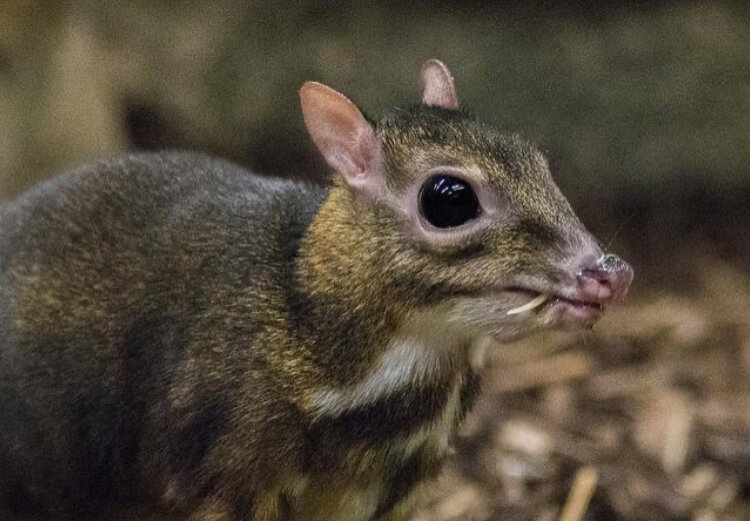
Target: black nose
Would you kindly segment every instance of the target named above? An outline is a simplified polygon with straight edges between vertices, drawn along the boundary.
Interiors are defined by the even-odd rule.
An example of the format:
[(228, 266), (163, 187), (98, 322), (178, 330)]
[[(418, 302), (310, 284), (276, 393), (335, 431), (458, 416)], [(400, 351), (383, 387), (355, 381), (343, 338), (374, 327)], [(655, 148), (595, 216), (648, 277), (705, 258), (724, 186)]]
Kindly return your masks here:
[(622, 300), (627, 293), (634, 276), (633, 269), (623, 260), (614, 254), (605, 254), (600, 258), (595, 266), (582, 269), (577, 275), (580, 293), (586, 298), (599, 303), (614, 302)]

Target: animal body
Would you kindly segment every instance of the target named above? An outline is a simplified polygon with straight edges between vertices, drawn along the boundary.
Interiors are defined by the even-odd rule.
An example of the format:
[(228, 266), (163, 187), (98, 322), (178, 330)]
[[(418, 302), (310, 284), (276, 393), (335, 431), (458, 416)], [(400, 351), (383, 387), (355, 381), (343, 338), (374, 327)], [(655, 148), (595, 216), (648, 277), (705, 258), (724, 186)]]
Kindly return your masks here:
[(625, 296), (633, 271), (617, 257), (604, 254), (552, 181), (545, 157), (523, 139), (501, 133), (460, 108), (453, 79), (445, 65), (432, 59), (423, 66), (421, 102), (371, 122), (343, 95), (318, 83), (306, 83), (301, 90), (302, 111), (309, 133), (335, 174), (327, 186), (256, 176), (230, 163), (191, 153), (145, 153), (94, 163), (39, 185), (0, 209), (0, 520), (109, 520), (133, 509), (169, 519), (197, 521), (368, 521), (404, 519), (412, 492), (438, 472), (452, 434), (479, 391), (483, 350), (489, 345), (550, 327), (591, 327), (606, 306)]

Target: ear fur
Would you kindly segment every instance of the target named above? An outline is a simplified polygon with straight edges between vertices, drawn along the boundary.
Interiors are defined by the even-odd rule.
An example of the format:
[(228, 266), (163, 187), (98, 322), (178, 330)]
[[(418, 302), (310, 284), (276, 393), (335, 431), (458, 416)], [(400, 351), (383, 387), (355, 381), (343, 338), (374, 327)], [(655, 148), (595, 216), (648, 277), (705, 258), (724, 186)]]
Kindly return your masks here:
[(447, 109), (457, 109), (459, 104), (453, 78), (448, 68), (441, 61), (434, 59), (430, 59), (423, 64), (421, 71), (421, 103), (425, 105), (441, 107)]
[(300, 91), (301, 104), (303, 115), (309, 134), (328, 164), (353, 188), (368, 191), (376, 186), (379, 180), (380, 146), (373, 127), (365, 118), (359, 110), (348, 98), (331, 88), (316, 82), (305, 82)]

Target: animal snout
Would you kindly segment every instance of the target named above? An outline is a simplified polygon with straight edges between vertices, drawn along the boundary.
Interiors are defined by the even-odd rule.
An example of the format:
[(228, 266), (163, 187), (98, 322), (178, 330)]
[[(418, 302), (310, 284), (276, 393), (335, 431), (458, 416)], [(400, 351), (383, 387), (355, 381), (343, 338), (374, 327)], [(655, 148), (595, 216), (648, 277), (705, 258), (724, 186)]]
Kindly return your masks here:
[(627, 293), (633, 279), (634, 273), (629, 264), (616, 255), (610, 254), (602, 255), (594, 266), (582, 269), (577, 273), (578, 289), (583, 298), (601, 304), (621, 301)]

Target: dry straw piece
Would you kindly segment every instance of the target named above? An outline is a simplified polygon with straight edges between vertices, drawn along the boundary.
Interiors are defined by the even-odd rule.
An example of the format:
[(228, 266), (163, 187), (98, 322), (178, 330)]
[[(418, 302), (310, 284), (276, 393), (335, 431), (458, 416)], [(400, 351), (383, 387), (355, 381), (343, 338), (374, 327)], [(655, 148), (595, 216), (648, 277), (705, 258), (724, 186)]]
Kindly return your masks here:
[(596, 469), (590, 466), (585, 466), (578, 470), (566, 503), (560, 516), (559, 521), (580, 521), (585, 513), (588, 507), (597, 485), (599, 477)]

